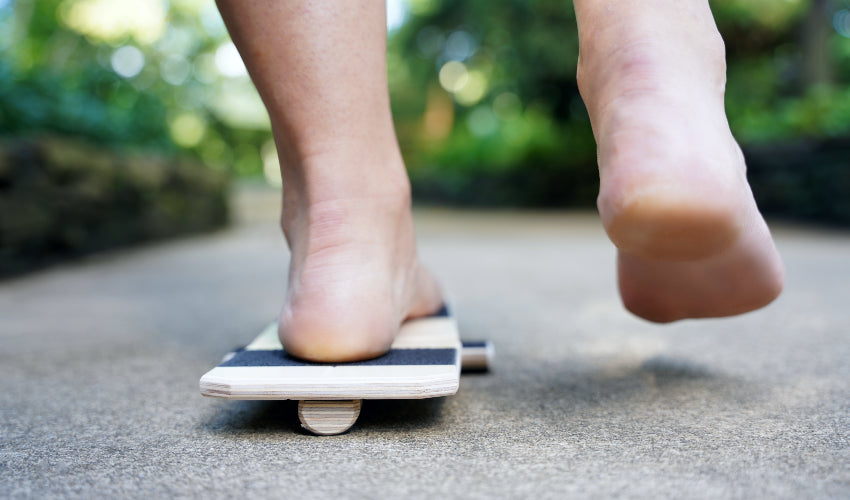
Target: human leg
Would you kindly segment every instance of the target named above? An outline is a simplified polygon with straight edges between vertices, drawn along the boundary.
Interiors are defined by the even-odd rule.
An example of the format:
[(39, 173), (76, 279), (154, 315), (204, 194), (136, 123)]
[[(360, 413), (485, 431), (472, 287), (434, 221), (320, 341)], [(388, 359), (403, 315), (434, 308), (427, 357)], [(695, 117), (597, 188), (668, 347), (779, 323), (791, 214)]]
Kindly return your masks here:
[(292, 253), (287, 294), (279, 320), (281, 339), (287, 351), (302, 358), (319, 361), (348, 361), (378, 356), (387, 350), (404, 319), (433, 313), (442, 303), (439, 287), (418, 260), (410, 206), (410, 189), (393, 127), (386, 80), (386, 22), (383, 2), (360, 0), (342, 5), (332, 1), (254, 1), (218, 0), (219, 8), (233, 39), (268, 110), (281, 162), (284, 197), (281, 225)]
[(743, 155), (731, 134), (724, 111), (725, 51), (706, 0), (575, 0), (580, 39), (579, 88), (587, 106), (597, 142), (600, 173), (598, 206), (606, 231), (618, 249), (619, 286), (625, 306), (640, 317), (661, 322), (693, 317), (727, 316), (752, 310), (770, 303), (782, 290), (783, 266), (747, 183)]

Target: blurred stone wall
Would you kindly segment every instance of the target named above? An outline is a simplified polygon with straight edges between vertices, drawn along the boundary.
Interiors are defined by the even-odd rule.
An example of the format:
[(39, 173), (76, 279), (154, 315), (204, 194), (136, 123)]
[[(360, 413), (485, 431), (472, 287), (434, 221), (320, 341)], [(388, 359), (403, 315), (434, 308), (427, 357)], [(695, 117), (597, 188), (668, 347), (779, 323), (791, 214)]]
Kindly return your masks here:
[(41, 137), (37, 138), (6, 138), (0, 141), (0, 277), (17, 274), (58, 260), (134, 243), (211, 230), (225, 225), (228, 220), (228, 175), (188, 160), (144, 154), (127, 154), (64, 139)]
[(826, 140), (801, 140), (759, 147), (748, 147), (744, 149), (748, 170), (747, 174), (760, 210), (769, 216), (836, 226), (850, 227), (850, 138), (838, 138)]

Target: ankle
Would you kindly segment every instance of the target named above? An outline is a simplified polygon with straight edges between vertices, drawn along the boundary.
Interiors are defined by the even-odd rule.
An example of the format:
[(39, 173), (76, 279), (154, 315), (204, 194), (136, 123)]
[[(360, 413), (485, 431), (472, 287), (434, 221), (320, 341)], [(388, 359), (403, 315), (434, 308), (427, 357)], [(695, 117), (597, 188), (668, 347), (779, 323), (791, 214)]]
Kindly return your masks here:
[[(648, 6), (660, 12), (647, 12), (645, 6), (623, 6), (624, 13), (617, 21), (603, 22), (599, 19), (610, 19), (610, 13), (602, 12), (594, 2), (593, 8), (585, 7), (580, 10), (580, 34), (580, 55), (577, 71), (578, 86), (589, 110), (604, 106), (618, 98), (662, 93), (669, 96), (677, 89), (707, 88), (707, 92), (722, 97), (725, 90), (726, 76), (725, 45), (708, 8), (698, 9), (688, 6), (681, 9), (691, 11), (688, 17), (669, 6)], [(684, 100), (693, 99), (691, 94), (681, 96)]]
[(282, 161), (282, 170), (285, 193), (298, 191), (312, 203), (347, 198), (361, 198), (377, 196), (400, 197), (409, 197), (410, 186), (402, 157), (394, 138), (390, 140), (366, 140), (347, 141), (341, 140), (330, 143), (287, 161)]
[(398, 160), (379, 163), (366, 163), (347, 153), (336, 151), (330, 154), (314, 155), (304, 160), (301, 165), (284, 167), (283, 203), (281, 226), (291, 246), (302, 236), (310, 233), (311, 240), (320, 235), (369, 235), (380, 229), (380, 221), (401, 221), (405, 216), (410, 219), (411, 199), (411, 187), (399, 154)]

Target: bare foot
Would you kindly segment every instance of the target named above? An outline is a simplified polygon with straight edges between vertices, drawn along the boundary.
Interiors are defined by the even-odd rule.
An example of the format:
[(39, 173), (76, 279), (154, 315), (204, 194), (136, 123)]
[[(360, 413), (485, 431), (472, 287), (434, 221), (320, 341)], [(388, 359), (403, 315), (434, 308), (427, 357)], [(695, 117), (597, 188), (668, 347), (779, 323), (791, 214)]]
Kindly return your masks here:
[(350, 0), (342, 10), (334, 0), (253, 1), (217, 0), (224, 20), (269, 113), (281, 164), (284, 189), (284, 206), (281, 224), (292, 252), (287, 295), (279, 319), (279, 335), (286, 350), (295, 356), (314, 361), (343, 362), (375, 357), (387, 351), (405, 319), (434, 313), (443, 304), (438, 286), (417, 258), (410, 203), (410, 188), (394, 131), (386, 79), (386, 26), (385, 3), (372, 0)]
[[(285, 204), (282, 225), (292, 253), (287, 296), (279, 319), (279, 333), (285, 349), (294, 356), (314, 361), (341, 362), (372, 358), (387, 352), (404, 319), (432, 314), (442, 306), (441, 293), (434, 279), (418, 261), (410, 204), (409, 185), (399, 158), (398, 165), (385, 169), (370, 165), (347, 171), (360, 172), (359, 179), (346, 179), (343, 169), (335, 168), (342, 162), (351, 163), (356, 156), (336, 154), (312, 156), (301, 170), (309, 176), (292, 174), (285, 177), (294, 180), (284, 187)], [(384, 172), (383, 180), (370, 180), (377, 170)]]
[(686, 318), (729, 316), (762, 307), (779, 295), (783, 285), (783, 267), (767, 227), (756, 206), (746, 178), (744, 158), (729, 129), (724, 109), (725, 69), (724, 46), (705, 0), (648, 0), (644, 2), (584, 0), (576, 2), (581, 48), (578, 78), (580, 91), (587, 105), (597, 141), (601, 183), (598, 206), (606, 232), (618, 248), (619, 285), (624, 304), (630, 311), (651, 321), (666, 322)]

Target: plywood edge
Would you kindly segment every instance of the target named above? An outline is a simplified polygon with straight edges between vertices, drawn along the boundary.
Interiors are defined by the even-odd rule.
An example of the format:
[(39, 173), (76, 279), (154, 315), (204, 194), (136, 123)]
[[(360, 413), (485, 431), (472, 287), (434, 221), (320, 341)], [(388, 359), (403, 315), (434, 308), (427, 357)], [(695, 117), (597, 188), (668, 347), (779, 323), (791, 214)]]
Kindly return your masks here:
[(231, 379), (224, 379), (216, 377), (202, 377), (200, 384), (200, 393), (205, 396), (228, 399), (249, 400), (256, 399), (279, 400), (328, 400), (351, 399), (423, 399), (453, 395), (459, 390), (459, 377), (447, 373), (441, 376), (427, 377), (410, 377), (388, 378), (378, 382), (373, 379), (348, 379), (344, 383), (330, 384), (321, 379), (297, 379), (288, 384), (282, 383), (269, 384), (269, 380), (259, 379), (246, 379), (235, 382)]

